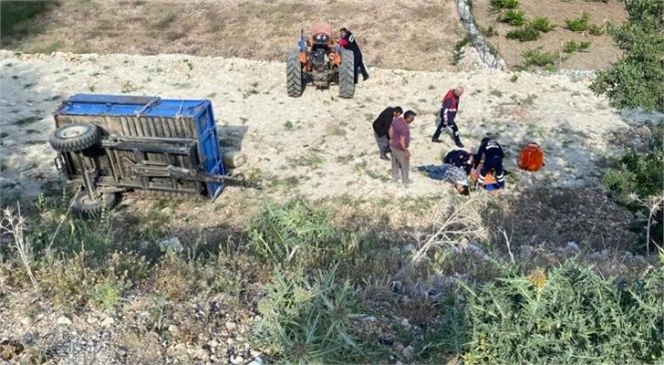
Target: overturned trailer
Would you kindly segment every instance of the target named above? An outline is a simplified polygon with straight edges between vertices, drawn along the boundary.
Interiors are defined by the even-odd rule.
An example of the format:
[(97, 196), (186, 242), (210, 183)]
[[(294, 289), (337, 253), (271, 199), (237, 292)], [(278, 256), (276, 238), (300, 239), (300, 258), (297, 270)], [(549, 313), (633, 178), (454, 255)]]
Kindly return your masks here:
[(231, 176), (224, 163), (221, 149), (219, 145), (212, 106), (209, 100), (162, 99), (157, 97), (85, 94), (77, 94), (64, 101), (53, 114), (56, 128), (50, 138), (50, 144), (59, 154), (55, 161), (56, 166), (77, 189), (72, 205), (72, 210), (80, 215), (94, 215), (111, 208), (117, 203), (122, 193), (135, 191), (178, 196), (199, 196), (215, 199), (227, 184), (237, 182), (244, 183), (242, 174)]

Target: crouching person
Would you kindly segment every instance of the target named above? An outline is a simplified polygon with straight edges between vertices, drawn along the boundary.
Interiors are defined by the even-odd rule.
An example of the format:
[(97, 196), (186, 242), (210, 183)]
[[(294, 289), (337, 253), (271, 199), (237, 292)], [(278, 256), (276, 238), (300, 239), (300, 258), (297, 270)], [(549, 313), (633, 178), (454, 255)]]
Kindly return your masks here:
[(502, 148), (498, 142), (488, 137), (482, 138), (482, 140), (477, 153), (476, 162), (476, 166), (481, 165), (478, 180), (478, 185), (483, 186), (486, 184), (486, 177), (489, 172), (493, 172), (494, 176), (499, 187), (502, 190), (505, 186), (505, 176), (503, 168), (503, 162), (504, 154)]
[(474, 155), (462, 149), (456, 149), (447, 153), (443, 160), (443, 162), (447, 164), (451, 164), (464, 170), (466, 174), (470, 174), (473, 167)]

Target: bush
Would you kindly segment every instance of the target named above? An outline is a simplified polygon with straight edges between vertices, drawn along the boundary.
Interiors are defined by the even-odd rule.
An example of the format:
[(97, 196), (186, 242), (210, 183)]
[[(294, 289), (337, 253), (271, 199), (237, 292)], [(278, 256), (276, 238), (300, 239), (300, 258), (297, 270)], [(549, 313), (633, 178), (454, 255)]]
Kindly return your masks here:
[(581, 17), (574, 19), (567, 19), (566, 22), (567, 28), (572, 31), (578, 32), (582, 32), (588, 30), (589, 26), (589, 17), (590, 15), (588, 13), (584, 12)]
[(57, 5), (57, 2), (41, 1), (0, 1), (0, 32), (4, 37), (11, 36), (16, 26), (25, 21), (33, 18), (47, 10), (52, 5)]
[(369, 362), (369, 351), (354, 332), (354, 320), (362, 316), (358, 315), (359, 304), (349, 283), (338, 284), (335, 280), (335, 270), (326, 273), (320, 272), (314, 279), (306, 279), (301, 271), (290, 273), (277, 272), (272, 283), (268, 285), (266, 298), (260, 301), (259, 309), (262, 319), (256, 331), (258, 341), (265, 348), (269, 348), (280, 364), (351, 363)]
[(664, 166), (664, 144), (661, 139), (664, 134), (664, 127), (659, 126), (652, 134), (656, 136), (652, 150), (646, 153), (640, 153), (630, 149), (617, 161), (614, 167), (605, 171), (602, 177), (602, 181), (605, 187), (615, 195), (619, 203), (627, 207), (635, 214), (636, 226), (639, 233), (646, 235), (647, 225), (650, 218), (654, 219), (654, 224), (650, 229), (650, 236), (653, 242), (647, 242), (654, 251), (653, 243), (660, 245), (664, 244), (664, 224), (662, 220), (663, 207), (651, 211), (652, 206), (657, 206), (656, 201), (664, 196), (664, 177), (662, 173), (662, 166)]
[(619, 27), (610, 27), (609, 31), (620, 48), (626, 56), (608, 69), (599, 72), (591, 87), (596, 94), (606, 94), (615, 108), (642, 108), (646, 110), (657, 110), (664, 113), (664, 47), (664, 2), (656, 0), (634, 0), (627, 3), (627, 10), (629, 14), (629, 21)]
[(503, 14), (500, 18), (501, 23), (502, 22), (507, 23), (513, 26), (520, 26), (524, 24), (525, 24), (526, 19), (525, 18), (525, 13), (519, 10), (509, 10)]
[(566, 53), (570, 54), (579, 51), (585, 50), (590, 46), (591, 42), (587, 41), (575, 42), (577, 41), (570, 40), (565, 43), (563, 50)]
[(466, 286), (469, 301), (467, 305), (466, 319), (471, 329), (471, 338), (468, 350), (464, 356), (464, 364), (615, 364), (656, 363), (664, 358), (664, 321), (664, 295), (660, 287), (664, 277), (664, 268), (660, 267), (635, 280), (615, 283), (601, 277), (589, 268), (572, 262), (550, 271), (535, 270), (528, 276), (511, 273), (496, 281), (485, 284), (475, 290)]
[(548, 33), (549, 32), (555, 28), (555, 25), (551, 24), (550, 20), (546, 17), (537, 17), (531, 21), (530, 25), (532, 28), (544, 33)]
[(507, 33), (506, 36), (509, 39), (516, 39), (522, 42), (526, 42), (533, 41), (539, 39), (541, 32), (531, 26), (527, 26), (522, 28), (513, 30)]
[(555, 61), (559, 58), (559, 53), (547, 52), (543, 51), (540, 49), (528, 49), (521, 54), (525, 58), (524, 63), (525, 66), (536, 66), (543, 67), (549, 65), (553, 65)]
[(590, 34), (594, 36), (601, 36), (604, 32), (603, 26), (595, 25), (597, 24), (591, 24), (588, 30)]
[(491, 0), (491, 5), (492, 9), (496, 10), (503, 9), (514, 9), (518, 8), (520, 4), (518, 0)]
[(315, 208), (307, 201), (301, 198), (296, 198), (282, 207), (271, 203), (264, 204), (262, 212), (250, 223), (249, 230), (252, 251), (260, 258), (277, 263), (309, 262), (322, 258), (326, 252), (333, 251), (338, 247), (341, 240), (338, 232), (330, 225), (331, 216), (324, 210)]

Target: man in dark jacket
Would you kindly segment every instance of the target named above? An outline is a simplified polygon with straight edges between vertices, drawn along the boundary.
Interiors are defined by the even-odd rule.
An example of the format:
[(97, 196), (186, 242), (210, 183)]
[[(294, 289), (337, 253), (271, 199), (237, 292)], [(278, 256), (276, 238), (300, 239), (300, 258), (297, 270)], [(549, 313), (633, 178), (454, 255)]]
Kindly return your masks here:
[(388, 107), (383, 111), (379, 115), (373, 123), (374, 134), (380, 153), (380, 158), (384, 160), (391, 160), (386, 154), (390, 151), (389, 144), (389, 131), (393, 118), (399, 118), (403, 112), (402, 108), (398, 106), (394, 107)]
[(493, 170), (497, 182), (501, 189), (505, 187), (505, 176), (503, 168), (503, 162), (504, 154), (502, 148), (498, 142), (488, 137), (482, 138), (482, 140), (476, 156), (476, 165), (483, 164), (479, 174), (478, 185), (484, 185), (486, 174)]
[(338, 43), (344, 48), (352, 51), (354, 55), (354, 76), (355, 76), (354, 80), (356, 84), (358, 81), (358, 69), (362, 73), (364, 82), (370, 77), (363, 62), (362, 53), (356, 41), (354, 34), (344, 27), (340, 29), (340, 39)]
[(442, 100), (442, 106), (439, 117), (440, 121), (432, 138), (432, 142), (440, 143), (439, 138), (443, 128), (448, 127), (452, 130), (455, 143), (457, 147), (461, 148), (465, 147), (461, 142), (459, 134), (459, 130), (455, 122), (455, 118), (457, 113), (460, 97), (464, 91), (463, 87), (460, 86), (455, 89), (449, 90)]
[(467, 151), (460, 149), (449, 151), (442, 162), (453, 165), (462, 169), (469, 175), (473, 167), (473, 156)]

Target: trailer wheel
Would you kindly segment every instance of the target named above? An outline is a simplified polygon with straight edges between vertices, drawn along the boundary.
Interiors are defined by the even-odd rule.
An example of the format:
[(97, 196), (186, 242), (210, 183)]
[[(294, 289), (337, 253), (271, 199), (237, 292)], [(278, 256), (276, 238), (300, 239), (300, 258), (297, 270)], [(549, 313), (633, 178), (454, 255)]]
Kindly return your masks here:
[(119, 193), (102, 193), (100, 197), (96, 199), (90, 199), (88, 195), (85, 191), (81, 190), (73, 199), (71, 208), (73, 213), (77, 216), (83, 218), (93, 218), (100, 217), (102, 213), (111, 209), (119, 202)]
[(95, 125), (87, 123), (71, 123), (63, 126), (55, 130), (51, 135), (49, 141), (52, 147), (59, 152), (79, 152), (87, 149), (100, 143), (102, 135), (100, 129)]
[(299, 59), (299, 50), (293, 50), (289, 55), (287, 61), (287, 88), (288, 96), (293, 97), (300, 97), (302, 93), (303, 89), (302, 65)]
[(343, 50), (341, 53), (341, 63), (339, 66), (339, 97), (344, 98), (352, 98), (354, 94), (355, 86), (355, 76), (354, 59), (354, 55), (352, 51), (348, 50)]

